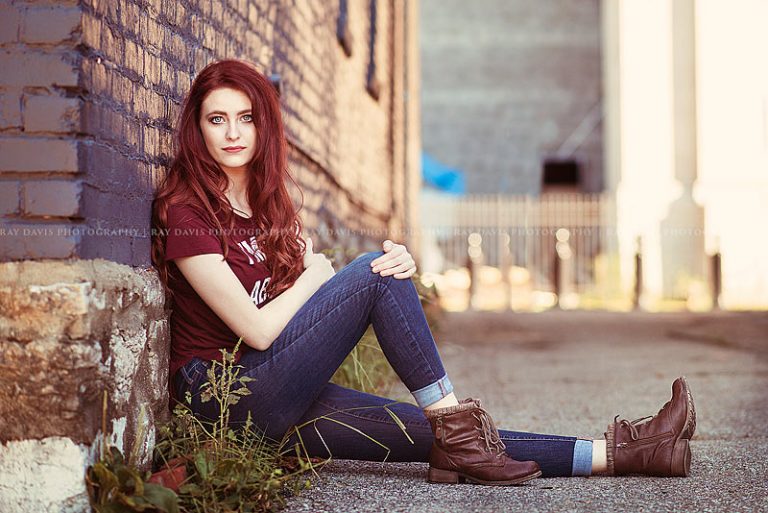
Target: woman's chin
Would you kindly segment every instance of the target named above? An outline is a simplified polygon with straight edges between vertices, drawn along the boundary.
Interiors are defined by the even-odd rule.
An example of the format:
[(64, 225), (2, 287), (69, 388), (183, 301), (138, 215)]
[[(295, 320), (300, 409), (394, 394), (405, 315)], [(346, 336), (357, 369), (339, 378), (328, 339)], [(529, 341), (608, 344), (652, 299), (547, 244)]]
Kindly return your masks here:
[(241, 157), (235, 158), (231, 158), (231, 155), (230, 158), (224, 158), (219, 160), (219, 164), (224, 171), (243, 169), (248, 163), (249, 159)]

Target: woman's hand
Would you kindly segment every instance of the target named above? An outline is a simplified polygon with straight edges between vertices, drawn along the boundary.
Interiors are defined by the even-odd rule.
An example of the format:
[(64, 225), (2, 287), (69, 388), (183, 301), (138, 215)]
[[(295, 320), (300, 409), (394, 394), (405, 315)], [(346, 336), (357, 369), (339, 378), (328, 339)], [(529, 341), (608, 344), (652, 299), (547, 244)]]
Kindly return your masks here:
[(306, 273), (313, 278), (318, 287), (335, 275), (335, 271), (329, 259), (323, 253), (314, 253), (311, 238), (307, 237), (305, 240), (306, 244), (306, 248), (303, 256), (303, 260)]
[(410, 278), (416, 271), (416, 265), (414, 260), (404, 245), (399, 244), (395, 244), (390, 240), (386, 239), (383, 243), (383, 249), (385, 254), (373, 260), (371, 264), (373, 272), (379, 272), (383, 276), (393, 275), (397, 279), (403, 279)]
[(305, 237), (307, 238), (302, 237), (305, 243), (305, 249), (303, 255), (303, 261), (304, 269), (308, 268), (310, 263), (312, 259), (313, 251), (313, 245), (312, 241), (310, 237)]

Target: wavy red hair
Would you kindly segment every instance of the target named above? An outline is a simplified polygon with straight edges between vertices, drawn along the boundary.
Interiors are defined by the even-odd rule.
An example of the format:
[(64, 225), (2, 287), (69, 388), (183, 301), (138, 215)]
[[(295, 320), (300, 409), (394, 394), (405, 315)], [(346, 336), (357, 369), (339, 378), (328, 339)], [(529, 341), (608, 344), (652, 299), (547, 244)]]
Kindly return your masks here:
[[(217, 228), (225, 259), (229, 251), (223, 234), (233, 232), (235, 215), (224, 193), (228, 184), (227, 176), (207, 150), (199, 125), (203, 100), (214, 89), (224, 87), (239, 90), (250, 98), (257, 135), (257, 148), (251, 161), (247, 197), (257, 225), (257, 243), (269, 257), (265, 262), (272, 275), (266, 290), (268, 297), (275, 297), (292, 285), (303, 271), (303, 254), (306, 246), (300, 235), (303, 230), (302, 222), (293, 204), (284, 182), (286, 177), (296, 184), (287, 167), (287, 144), (285, 138), (278, 93), (269, 80), (250, 63), (233, 59), (211, 62), (197, 75), (183, 104), (174, 136), (174, 157), (170, 167), (156, 193), (152, 208), (152, 237), (151, 258), (170, 297), (168, 263), (165, 258), (168, 207), (172, 204), (195, 205), (206, 213)], [(226, 229), (219, 220), (218, 215), (222, 216)]]

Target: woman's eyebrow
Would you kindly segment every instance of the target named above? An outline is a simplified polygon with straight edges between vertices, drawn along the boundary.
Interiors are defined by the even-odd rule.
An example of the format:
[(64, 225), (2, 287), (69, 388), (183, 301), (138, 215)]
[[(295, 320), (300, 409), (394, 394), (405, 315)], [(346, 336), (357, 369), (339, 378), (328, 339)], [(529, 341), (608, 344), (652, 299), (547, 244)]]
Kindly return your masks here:
[[(216, 111), (212, 111), (207, 114), (207, 115), (216, 114), (221, 114), (225, 115), (227, 114), (223, 111), (217, 110)], [(251, 109), (245, 109), (247, 110), (243, 110), (237, 113), (237, 115), (251, 112)]]

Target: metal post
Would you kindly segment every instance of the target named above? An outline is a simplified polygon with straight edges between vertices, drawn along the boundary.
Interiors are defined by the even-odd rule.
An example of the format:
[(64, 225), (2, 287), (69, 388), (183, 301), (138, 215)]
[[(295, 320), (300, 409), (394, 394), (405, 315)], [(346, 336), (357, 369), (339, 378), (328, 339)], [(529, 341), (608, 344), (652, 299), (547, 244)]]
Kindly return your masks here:
[(640, 309), (640, 299), (642, 292), (642, 283), (643, 279), (642, 274), (642, 244), (641, 237), (638, 237), (636, 242), (637, 246), (635, 257), (635, 281), (633, 303), (633, 307), (635, 310)]
[(554, 282), (556, 298), (557, 298), (556, 304), (558, 308), (562, 308), (562, 296), (567, 292), (571, 292), (572, 268), (569, 263), (573, 253), (570, 244), (570, 231), (566, 228), (559, 228), (556, 232), (555, 237), (556, 241), (555, 245), (554, 262)]
[(553, 278), (554, 292), (556, 297), (556, 301), (555, 305), (557, 308), (561, 308), (561, 291), (562, 293), (561, 280), (562, 268), (561, 259), (557, 250), (555, 250), (553, 257)]
[(712, 270), (712, 287), (713, 309), (717, 310), (721, 309), (722, 274), (721, 263), (721, 254), (718, 250), (711, 258)]

